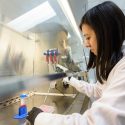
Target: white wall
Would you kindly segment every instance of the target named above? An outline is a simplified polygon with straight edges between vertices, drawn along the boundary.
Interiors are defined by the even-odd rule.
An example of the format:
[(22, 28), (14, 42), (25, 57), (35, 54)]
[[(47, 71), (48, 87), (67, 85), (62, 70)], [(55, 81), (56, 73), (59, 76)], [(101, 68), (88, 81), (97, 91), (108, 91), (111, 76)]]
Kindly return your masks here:
[[(88, 0), (88, 9), (89, 9), (96, 5), (105, 1), (108, 1), (106, 0)], [(125, 14), (125, 0), (110, 0), (112, 1), (118, 5), (124, 12)]]

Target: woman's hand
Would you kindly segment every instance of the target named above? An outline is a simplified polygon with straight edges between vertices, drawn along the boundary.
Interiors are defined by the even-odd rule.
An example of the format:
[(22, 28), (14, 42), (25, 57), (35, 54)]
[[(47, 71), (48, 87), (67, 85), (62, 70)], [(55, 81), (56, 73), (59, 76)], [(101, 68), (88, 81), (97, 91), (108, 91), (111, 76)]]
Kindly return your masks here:
[(64, 84), (70, 84), (70, 81), (71, 77), (67, 77), (63, 78), (63, 80)]

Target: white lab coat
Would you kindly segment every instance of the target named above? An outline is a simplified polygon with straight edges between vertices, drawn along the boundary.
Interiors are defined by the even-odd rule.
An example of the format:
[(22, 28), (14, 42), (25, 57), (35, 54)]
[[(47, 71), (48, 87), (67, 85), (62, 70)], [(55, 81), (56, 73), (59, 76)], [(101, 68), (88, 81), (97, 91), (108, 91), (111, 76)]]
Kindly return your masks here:
[[(97, 98), (97, 100), (93, 102), (93, 103), (90, 109), (86, 110), (86, 111), (84, 114), (74, 113), (70, 115), (64, 115), (47, 113), (43, 112), (38, 115), (35, 120), (35, 124), (33, 125), (125, 125), (125, 55), (115, 66), (110, 73), (106, 83), (103, 85), (101, 85), (98, 83), (95, 85), (86, 84), (84, 81), (82, 85), (80, 81), (77, 85), (79, 86), (75, 86), (75, 82), (74, 84), (75, 88), (79, 91), (86, 94), (90, 97), (92, 96), (96, 98)], [(73, 81), (71, 84), (73, 85)], [(73, 80), (72, 78), (71, 81)]]

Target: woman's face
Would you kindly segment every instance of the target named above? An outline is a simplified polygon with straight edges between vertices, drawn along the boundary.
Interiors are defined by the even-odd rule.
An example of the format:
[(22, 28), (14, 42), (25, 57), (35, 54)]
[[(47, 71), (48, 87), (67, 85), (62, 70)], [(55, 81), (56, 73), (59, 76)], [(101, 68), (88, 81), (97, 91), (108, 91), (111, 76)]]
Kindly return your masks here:
[(89, 48), (91, 52), (95, 54), (96, 56), (97, 54), (97, 41), (96, 36), (94, 31), (89, 25), (85, 24), (83, 24), (82, 28), (82, 32), (83, 34), (85, 47)]

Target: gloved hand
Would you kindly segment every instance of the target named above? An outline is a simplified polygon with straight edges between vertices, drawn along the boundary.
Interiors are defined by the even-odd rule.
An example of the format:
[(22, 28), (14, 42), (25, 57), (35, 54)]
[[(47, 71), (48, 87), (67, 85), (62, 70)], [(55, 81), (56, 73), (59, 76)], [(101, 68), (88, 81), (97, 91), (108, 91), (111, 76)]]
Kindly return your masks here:
[[(74, 87), (78, 90), (79, 90), (79, 88), (81, 85), (81, 81), (77, 79), (74, 77), (65, 77), (67, 78), (63, 78), (63, 84), (65, 88), (67, 87), (67, 85), (70, 85)], [(65, 87), (65, 86), (66, 86), (66, 87)]]
[(28, 112), (28, 115), (26, 119), (29, 121), (31, 125), (35, 125), (34, 124), (35, 119), (39, 113), (44, 112), (39, 108), (35, 107), (34, 106), (30, 112)]
[(71, 77), (67, 77), (63, 78), (63, 85), (65, 89), (66, 87), (66, 90), (69, 86)]
[(70, 81), (71, 77), (67, 77), (63, 78), (63, 80), (64, 84), (70, 84)]

